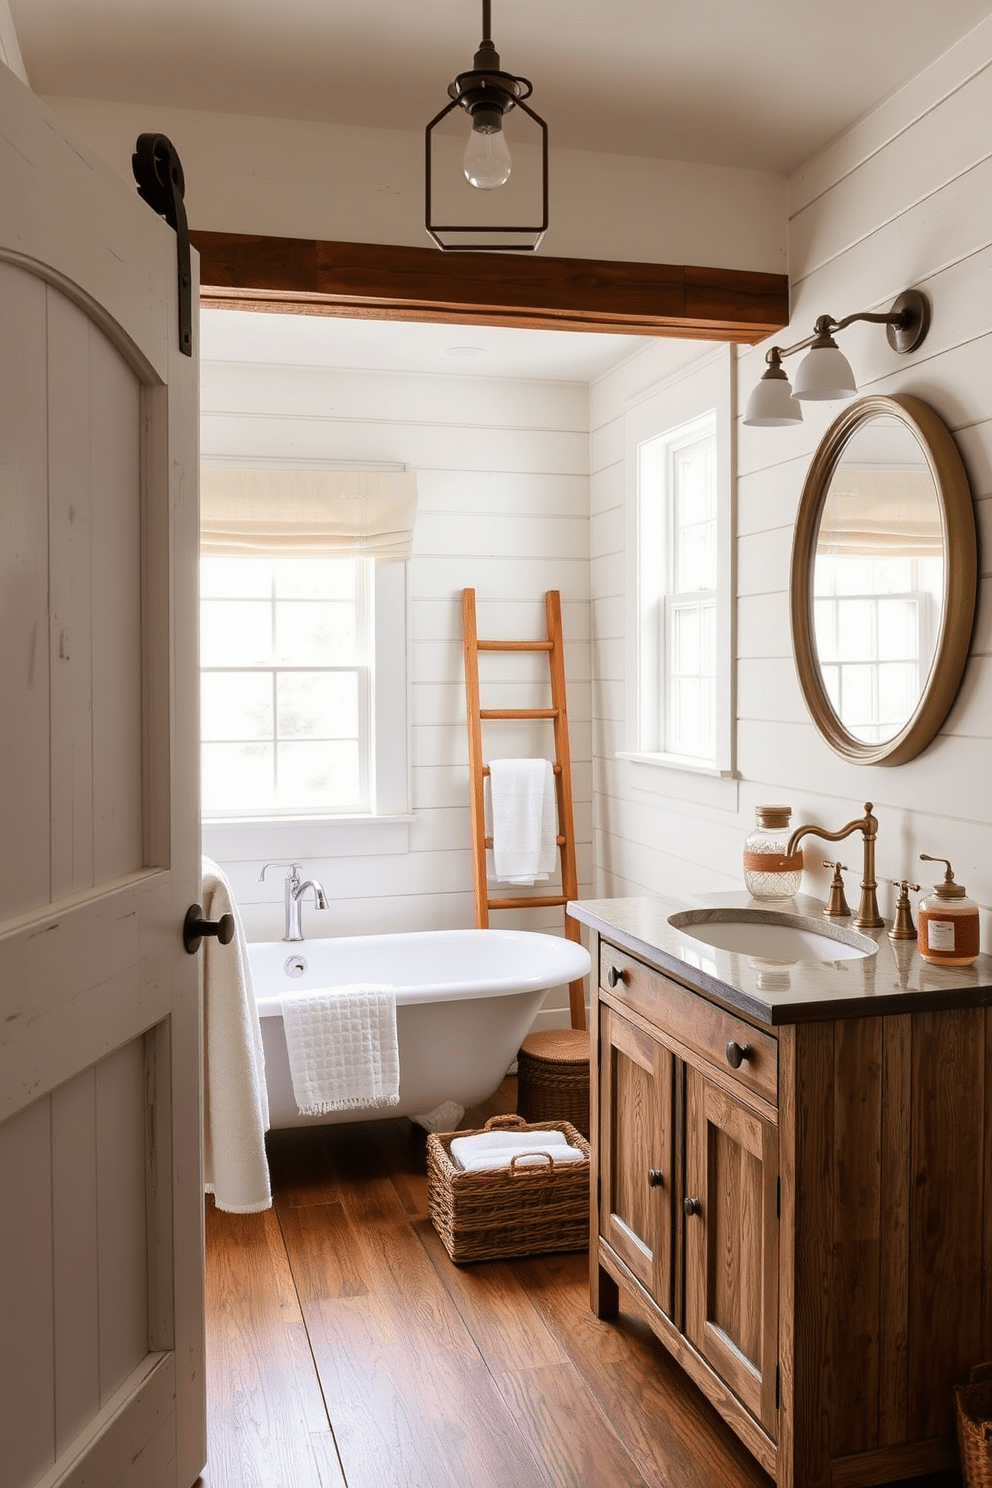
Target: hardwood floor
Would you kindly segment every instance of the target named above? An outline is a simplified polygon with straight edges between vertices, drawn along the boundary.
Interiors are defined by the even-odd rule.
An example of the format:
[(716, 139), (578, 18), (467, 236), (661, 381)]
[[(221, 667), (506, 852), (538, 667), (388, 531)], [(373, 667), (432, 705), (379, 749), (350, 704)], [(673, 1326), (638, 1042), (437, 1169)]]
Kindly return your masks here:
[[(585, 1252), (454, 1267), (427, 1217), (425, 1135), (403, 1119), (269, 1134), (275, 1207), (256, 1216), (207, 1211), (207, 1311), (208, 1465), (201, 1488), (769, 1488), (770, 1482), (643, 1325), (623, 1313), (617, 1322), (599, 1322), (588, 1308)], [(463, 1126), (481, 1125), (488, 1114), (515, 1109), (515, 1081), (507, 1080), (485, 1108), (467, 1114)], [(913, 1479), (915, 1488), (944, 1488), (959, 1478)]]

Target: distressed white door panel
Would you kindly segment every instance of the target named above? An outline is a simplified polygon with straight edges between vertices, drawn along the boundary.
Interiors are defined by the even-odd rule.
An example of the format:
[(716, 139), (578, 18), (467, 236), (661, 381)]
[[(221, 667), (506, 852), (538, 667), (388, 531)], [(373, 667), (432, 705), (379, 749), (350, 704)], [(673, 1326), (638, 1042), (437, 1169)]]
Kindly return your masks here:
[(0, 1479), (6, 1488), (137, 1485), (147, 1488), (189, 1488), (204, 1464), (204, 1438), (198, 966), (181, 947), (182, 917), (199, 888), (198, 799), (194, 732), (197, 516), (197, 364), (179, 353), (175, 236), (138, 197), (71, 140), (40, 102), (0, 67), (0, 460), (0, 679), (6, 702), (0, 728), (0, 1027)]

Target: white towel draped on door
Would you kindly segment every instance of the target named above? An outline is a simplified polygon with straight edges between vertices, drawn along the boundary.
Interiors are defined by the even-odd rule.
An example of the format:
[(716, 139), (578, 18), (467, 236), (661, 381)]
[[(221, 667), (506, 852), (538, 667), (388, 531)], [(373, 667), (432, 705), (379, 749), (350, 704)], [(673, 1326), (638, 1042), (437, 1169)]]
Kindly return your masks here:
[(203, 857), (201, 899), (205, 918), (215, 920), (230, 912), (235, 919), (235, 938), (225, 947), (215, 937), (203, 940), (204, 1036), (204, 1131), (205, 1187), (221, 1210), (238, 1213), (256, 1212), (271, 1207), (271, 1192), (264, 1138), (269, 1122), (261, 1030), (253, 989), (242, 922), (228, 880), (216, 863)]

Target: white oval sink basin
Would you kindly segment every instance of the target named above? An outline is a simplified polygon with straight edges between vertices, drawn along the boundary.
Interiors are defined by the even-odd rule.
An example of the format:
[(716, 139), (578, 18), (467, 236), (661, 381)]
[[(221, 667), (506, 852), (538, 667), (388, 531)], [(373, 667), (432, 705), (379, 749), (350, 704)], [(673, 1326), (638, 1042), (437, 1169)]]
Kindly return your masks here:
[(855, 931), (825, 926), (804, 917), (789, 917), (779, 912), (741, 909), (729, 911), (693, 910), (676, 913), (669, 917), (669, 924), (691, 938), (715, 948), (781, 962), (825, 962), (860, 958), (877, 953), (875, 942)]

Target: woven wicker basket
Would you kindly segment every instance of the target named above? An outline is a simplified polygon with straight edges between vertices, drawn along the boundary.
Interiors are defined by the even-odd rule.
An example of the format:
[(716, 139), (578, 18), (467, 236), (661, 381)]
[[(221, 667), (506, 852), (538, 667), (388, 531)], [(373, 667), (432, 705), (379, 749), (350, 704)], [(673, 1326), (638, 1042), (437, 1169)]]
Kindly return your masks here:
[(452, 1139), (477, 1134), (469, 1131), (431, 1134), (427, 1141), (429, 1214), (452, 1260), (457, 1263), (544, 1253), (587, 1249), (589, 1241), (589, 1145), (572, 1124), (560, 1121), (529, 1124), (512, 1115), (491, 1118), (483, 1130), (503, 1129), (538, 1133), (555, 1130), (563, 1133), (569, 1144), (583, 1151), (586, 1161), (528, 1166), (513, 1164), (507, 1169), (468, 1172), (458, 1168), (450, 1156)]
[(541, 1030), (526, 1036), (518, 1054), (518, 1084), (517, 1107), (519, 1114), (528, 1122), (563, 1120), (569, 1122), (588, 1138), (590, 1119), (590, 1037), (588, 1032), (569, 1029)]
[(992, 1488), (992, 1390), (992, 1362), (972, 1367), (969, 1385), (954, 1387), (958, 1440), (964, 1488)]

